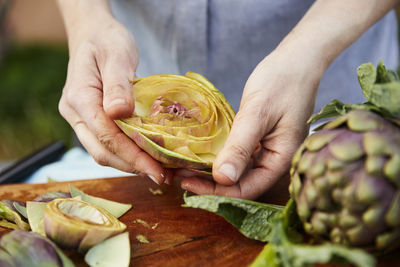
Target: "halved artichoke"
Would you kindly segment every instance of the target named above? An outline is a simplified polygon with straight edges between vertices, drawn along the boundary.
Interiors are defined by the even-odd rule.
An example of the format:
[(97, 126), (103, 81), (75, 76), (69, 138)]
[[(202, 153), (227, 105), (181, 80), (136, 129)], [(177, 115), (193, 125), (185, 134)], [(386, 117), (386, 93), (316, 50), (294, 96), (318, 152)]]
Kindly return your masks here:
[(121, 222), (107, 211), (100, 207), (77, 199), (60, 198), (49, 202), (44, 210), (43, 223), (46, 236), (62, 247), (67, 248), (78, 248), (78, 251), (83, 252), (100, 242), (110, 237), (120, 233), (126, 229), (126, 225)]
[(204, 77), (196, 73), (188, 72), (185, 76), (175, 75), (155, 75), (138, 79), (133, 82), (133, 92), (135, 100), (135, 111), (130, 118), (116, 121), (119, 127), (140, 147), (154, 158), (162, 163), (167, 167), (176, 168), (188, 168), (200, 170), (210, 170), (217, 154), (221, 149), (229, 133), (235, 113), (223, 95)]

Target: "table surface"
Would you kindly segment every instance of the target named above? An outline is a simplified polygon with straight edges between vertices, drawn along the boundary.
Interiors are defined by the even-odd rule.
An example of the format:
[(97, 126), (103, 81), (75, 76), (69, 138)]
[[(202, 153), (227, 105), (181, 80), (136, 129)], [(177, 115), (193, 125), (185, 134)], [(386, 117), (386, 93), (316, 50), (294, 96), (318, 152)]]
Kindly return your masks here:
[[(150, 179), (138, 176), (130, 177), (88, 180), (65, 182), (55, 182), (44, 184), (21, 184), (0, 186), (0, 199), (12, 199), (24, 201), (31, 200), (45, 192), (58, 191), (69, 192), (69, 183), (89, 194), (120, 202), (131, 203), (134, 207), (119, 219), (127, 225), (131, 243), (131, 266), (246, 266), (251, 263), (262, 249), (265, 244), (247, 238), (242, 235), (231, 225), (219, 216), (200, 209), (186, 208), (181, 207), (183, 191), (179, 188), (179, 180), (172, 185), (157, 186)], [(282, 204), (288, 199), (286, 184), (281, 184), (264, 197), (263, 201), (276, 204)], [(397, 252), (382, 259), (379, 266), (400, 266), (400, 258)], [(66, 251), (67, 255), (79, 266), (86, 266), (83, 260), (83, 256), (73, 251)], [(150, 225), (159, 224), (154, 230), (134, 221), (138, 219), (144, 220)], [(135, 237), (140, 234), (146, 236), (149, 241), (148, 245), (140, 242)], [(149, 189), (162, 189), (163, 195), (154, 195)], [(0, 236), (10, 231), (0, 227)]]

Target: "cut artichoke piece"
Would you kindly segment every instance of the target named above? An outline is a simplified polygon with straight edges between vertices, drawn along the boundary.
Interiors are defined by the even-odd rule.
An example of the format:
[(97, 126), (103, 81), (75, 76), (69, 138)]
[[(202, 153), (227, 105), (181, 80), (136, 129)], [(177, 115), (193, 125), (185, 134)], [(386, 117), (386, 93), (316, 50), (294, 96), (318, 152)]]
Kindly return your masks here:
[(118, 218), (125, 214), (128, 210), (132, 208), (132, 204), (126, 204), (113, 201), (89, 195), (78, 189), (70, 185), (70, 190), (72, 198), (81, 197), (81, 200), (95, 205), (100, 207), (104, 209), (110, 213), (115, 217)]
[(14, 205), (15, 202), (18, 202), (21, 206), (25, 204), (22, 202), (11, 200), (3, 200), (1, 201), (0, 202), (0, 226), (7, 227), (7, 228), (25, 230), (27, 231), (31, 229), (30, 228), (29, 224), (25, 221), (25, 217), (21, 214), (17, 210)]
[(58, 198), (48, 203), (44, 210), (43, 224), (46, 236), (62, 247), (67, 248), (77, 248), (79, 252), (85, 252), (91, 247), (114, 235), (121, 233), (126, 229), (126, 225), (121, 222), (111, 214), (102, 208), (90, 203), (75, 199), (68, 199)]
[(117, 235), (106, 240), (100, 243), (89, 249), (85, 256), (85, 261), (89, 266), (94, 267), (112, 267), (116, 266), (121, 267), (129, 266), (130, 260), (131, 249), (130, 248), (129, 233), (125, 231), (124, 233)]
[(28, 201), (27, 204), (27, 213), (28, 221), (32, 231), (40, 234), (44, 236), (45, 236), (44, 228), (43, 227), (43, 223), (44, 209), (46, 208), (47, 204), (48, 203), (40, 202)]
[(133, 92), (135, 100), (135, 111), (130, 118), (116, 121), (117, 125), (140, 147), (155, 159), (163, 163), (166, 167), (177, 168), (188, 168), (200, 170), (210, 170), (217, 154), (221, 149), (227, 138), (233, 121), (234, 111), (223, 95), (205, 78), (199, 74), (188, 72), (186, 76), (174, 75), (155, 75), (138, 79), (133, 82)]
[(0, 241), (0, 265), (3, 266), (37, 267), (73, 267), (74, 265), (72, 262), (56, 245), (46, 238), (35, 233), (17, 230), (16, 230), (4, 235)]
[(40, 202), (44, 202), (46, 203), (51, 201), (57, 198), (71, 198), (71, 194), (66, 192), (62, 192), (56, 191), (58, 192), (49, 192), (39, 196), (34, 199), (33, 201)]

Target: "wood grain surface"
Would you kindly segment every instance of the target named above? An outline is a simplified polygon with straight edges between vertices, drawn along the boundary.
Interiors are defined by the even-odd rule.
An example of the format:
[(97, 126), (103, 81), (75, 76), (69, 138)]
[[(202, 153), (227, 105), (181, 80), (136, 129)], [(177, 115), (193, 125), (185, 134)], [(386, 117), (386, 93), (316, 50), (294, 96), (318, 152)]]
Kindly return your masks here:
[[(179, 188), (179, 180), (172, 185), (157, 186), (150, 179), (138, 176), (132, 177), (87, 180), (68, 182), (58, 182), (43, 184), (24, 184), (0, 186), (0, 199), (12, 199), (24, 201), (31, 200), (37, 196), (49, 191), (69, 191), (69, 183), (89, 194), (120, 202), (131, 203), (134, 208), (119, 219), (127, 225), (131, 243), (131, 266), (248, 266), (262, 249), (265, 244), (244, 237), (231, 225), (221, 217), (199, 209), (185, 208), (181, 207), (183, 191)], [(288, 197), (286, 188), (287, 183), (283, 182), (267, 195), (263, 197), (263, 201), (276, 204), (284, 204)], [(395, 253), (382, 259), (379, 266), (400, 266), (399, 254)], [(83, 256), (73, 251), (65, 251), (77, 266), (86, 266)], [(151, 226), (158, 224), (155, 229), (148, 228), (136, 222), (137, 218), (145, 221)], [(140, 234), (146, 236), (149, 241), (148, 245), (140, 242), (135, 237)], [(149, 189), (161, 189), (163, 195), (154, 195)], [(10, 231), (0, 227), (0, 236)]]

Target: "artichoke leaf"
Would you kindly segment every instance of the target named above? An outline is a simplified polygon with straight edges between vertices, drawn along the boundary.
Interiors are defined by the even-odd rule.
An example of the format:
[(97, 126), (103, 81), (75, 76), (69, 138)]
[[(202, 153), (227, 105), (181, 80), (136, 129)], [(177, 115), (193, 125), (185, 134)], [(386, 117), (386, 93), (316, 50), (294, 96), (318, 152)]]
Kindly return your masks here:
[(285, 211), (272, 219), (272, 228), (269, 242), (255, 260), (250, 266), (255, 267), (279, 266), (284, 267), (312, 267), (316, 264), (326, 264), (335, 262), (344, 263), (350, 263), (360, 267), (372, 267), (376, 266), (376, 259), (371, 255), (361, 249), (355, 249), (340, 245), (330, 244), (308, 245), (310, 244), (299, 243), (299, 239), (293, 237), (300, 234), (293, 235), (294, 228), (286, 223), (288, 214)]
[(16, 210), (17, 210), (20, 215), (21, 215), (26, 219), (27, 219), (26, 204), (22, 202), (18, 201), (14, 201), (13, 205)]
[(358, 79), (363, 91), (364, 96), (368, 99), (369, 102), (382, 109), (389, 112), (394, 118), (400, 119), (400, 81), (397, 75), (394, 71), (388, 70), (387, 71), (381, 60), (376, 68), (370, 63), (363, 64), (357, 69)]
[(44, 236), (45, 236), (45, 234), (43, 226), (43, 221), (44, 209), (46, 208), (47, 204), (48, 203), (40, 202), (28, 201), (27, 204), (27, 213), (28, 221), (32, 231), (40, 234)]
[(70, 191), (72, 198), (79, 196), (81, 197), (82, 201), (84, 201), (98, 206), (106, 210), (114, 216), (114, 217), (119, 218), (129, 210), (133, 207), (132, 206), (131, 204), (126, 204), (113, 201), (97, 197), (92, 196), (87, 194), (71, 185), (70, 186)]
[(278, 205), (266, 204), (242, 199), (219, 196), (211, 195), (204, 195), (188, 196), (185, 191), (184, 198), (185, 203), (182, 207), (200, 208), (217, 214), (223, 217), (240, 231), (244, 236), (261, 241), (269, 241), (272, 226), (271, 222), (274, 217), (282, 212), (284, 207)]
[[(25, 219), (15, 208), (13, 204), (14, 204), (15, 201), (11, 200), (3, 200), (1, 201), (0, 202), (0, 219), (3, 219), (7, 221), (1, 221), (3, 222), (0, 224), (4, 227), (9, 227), (7, 228), (25, 230), (27, 231), (31, 229), (28, 223), (24, 221)], [(8, 221), (9, 223), (5, 222)], [(14, 224), (15, 226), (11, 225)]]
[(58, 192), (48, 192), (37, 197), (32, 201), (39, 202), (44, 202), (46, 203), (52, 201), (53, 199), (60, 198), (71, 198), (71, 194), (70, 193), (57, 191)]
[(129, 233), (125, 232), (110, 238), (100, 243), (89, 249), (85, 256), (85, 261), (89, 266), (94, 267), (111, 267), (118, 266), (120, 267), (129, 266), (130, 258), (130, 248)]

